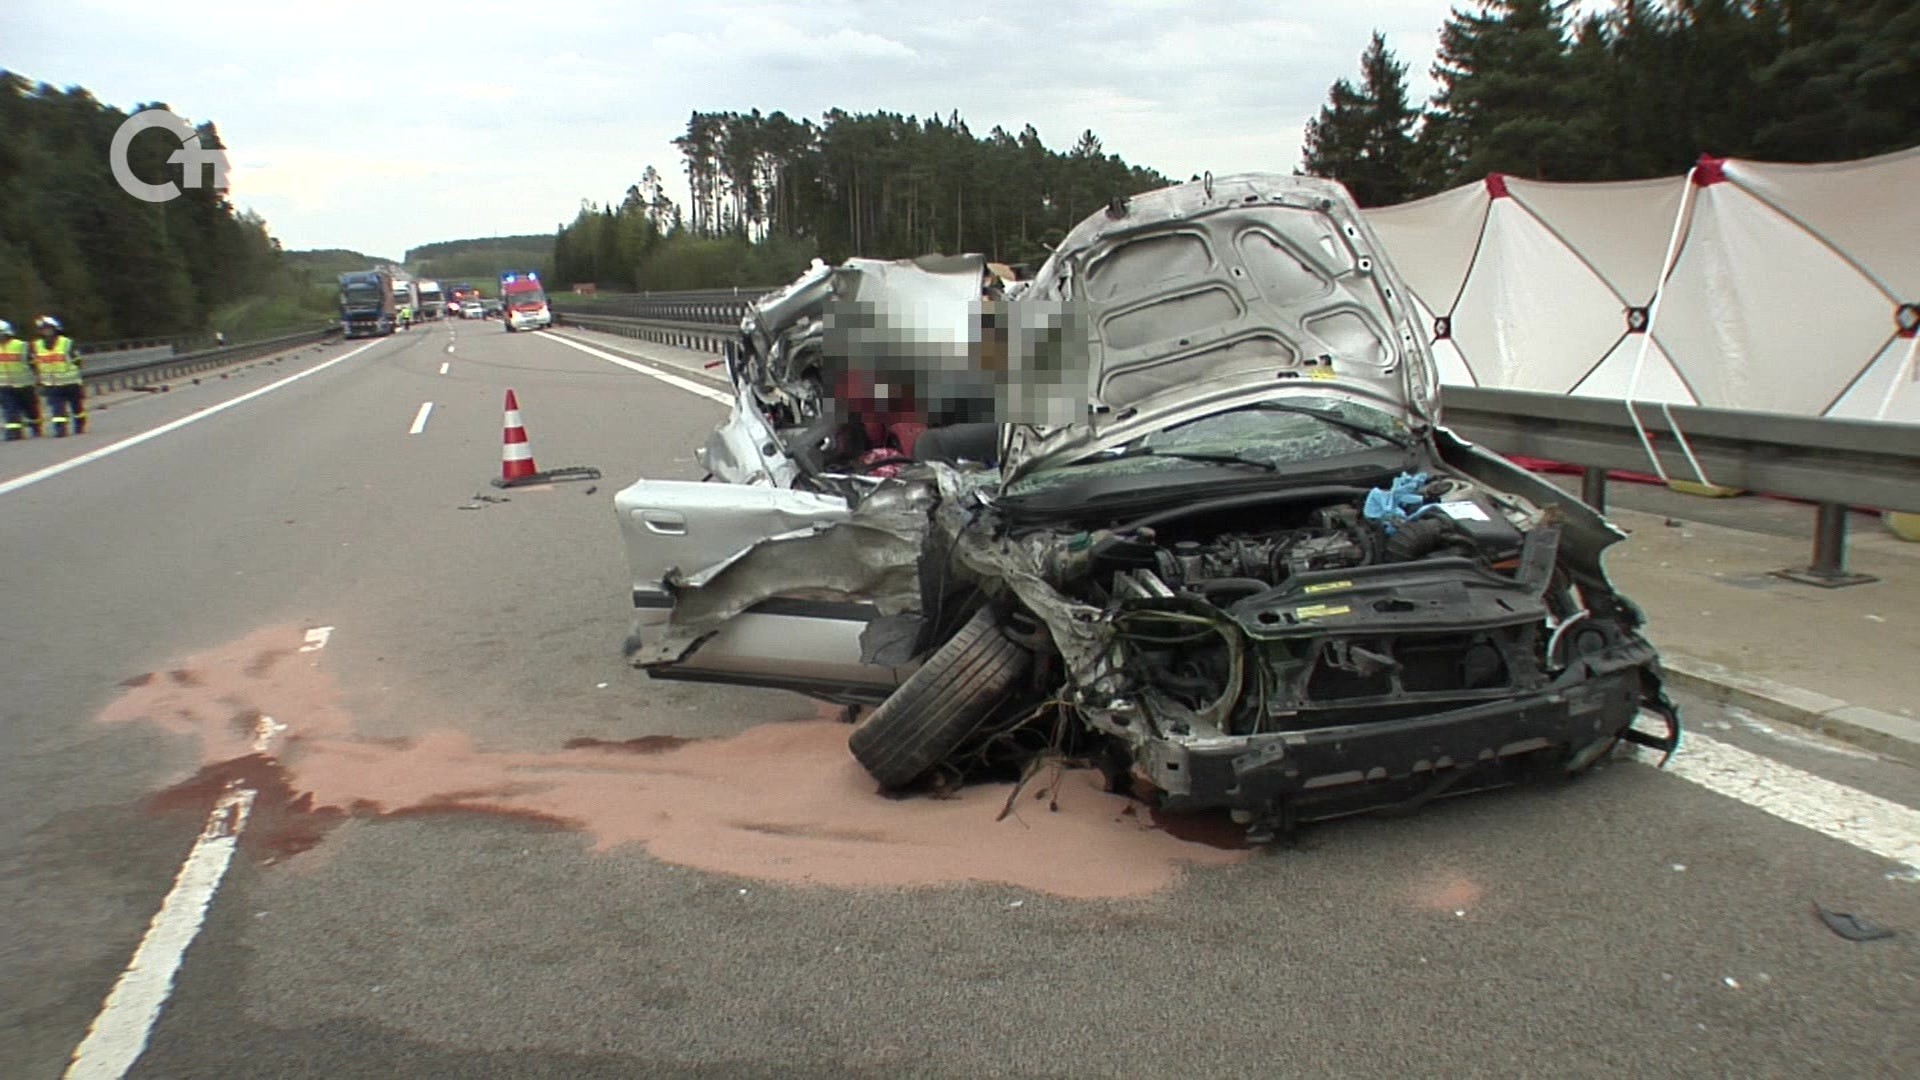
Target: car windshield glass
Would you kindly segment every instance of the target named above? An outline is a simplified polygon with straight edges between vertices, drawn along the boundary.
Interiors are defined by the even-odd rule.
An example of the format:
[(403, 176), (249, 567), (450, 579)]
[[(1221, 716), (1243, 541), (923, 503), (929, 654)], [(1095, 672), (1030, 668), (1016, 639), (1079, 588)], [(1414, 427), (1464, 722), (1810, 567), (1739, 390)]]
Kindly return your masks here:
[(377, 286), (362, 284), (348, 285), (344, 291), (344, 299), (347, 304), (355, 306), (370, 306), (379, 305), (381, 293)]
[(1125, 445), (1066, 464), (1045, 468), (1016, 481), (1006, 493), (1017, 497), (1089, 479), (1212, 468), (1244, 475), (1243, 462), (1282, 470), (1320, 460), (1380, 449), (1402, 452), (1411, 442), (1402, 422), (1380, 410), (1344, 400), (1312, 396), (1291, 396), (1230, 409), (1143, 436)]
[(543, 293), (537, 290), (510, 293), (506, 301), (517, 306), (533, 304), (541, 304), (546, 301)]

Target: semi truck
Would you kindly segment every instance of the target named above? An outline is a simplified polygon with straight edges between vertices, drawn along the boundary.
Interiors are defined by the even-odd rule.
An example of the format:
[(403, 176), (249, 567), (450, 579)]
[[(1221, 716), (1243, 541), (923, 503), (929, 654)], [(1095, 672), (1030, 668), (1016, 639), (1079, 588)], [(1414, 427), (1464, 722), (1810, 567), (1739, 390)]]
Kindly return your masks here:
[(538, 329), (550, 326), (552, 321), (551, 310), (543, 287), (536, 272), (504, 272), (500, 277), (500, 296), (503, 322), (507, 331)]
[(393, 333), (397, 314), (392, 275), (382, 269), (339, 274), (341, 325), (344, 337), (383, 336)]
[(428, 280), (416, 282), (419, 293), (419, 310), (422, 318), (433, 320), (440, 319), (444, 314), (445, 298), (437, 281)]

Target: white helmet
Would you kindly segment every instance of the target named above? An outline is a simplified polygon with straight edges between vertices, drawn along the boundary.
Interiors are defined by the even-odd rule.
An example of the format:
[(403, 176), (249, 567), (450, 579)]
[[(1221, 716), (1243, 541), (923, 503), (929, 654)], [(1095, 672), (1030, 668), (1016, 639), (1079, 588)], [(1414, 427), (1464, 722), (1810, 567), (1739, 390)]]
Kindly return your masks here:
[(50, 315), (42, 315), (36, 322), (36, 328), (42, 330), (51, 329), (57, 332), (62, 329), (60, 321), (56, 318)]
[(14, 336), (14, 331), (10, 322), (0, 319), (0, 337), (9, 337)]

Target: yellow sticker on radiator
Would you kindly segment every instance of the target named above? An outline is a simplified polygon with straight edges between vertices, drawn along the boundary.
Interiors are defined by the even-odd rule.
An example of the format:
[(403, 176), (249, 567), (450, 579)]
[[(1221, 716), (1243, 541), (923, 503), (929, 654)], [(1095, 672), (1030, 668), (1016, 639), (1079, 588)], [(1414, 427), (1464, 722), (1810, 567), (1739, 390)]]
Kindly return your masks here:
[(1306, 585), (1302, 591), (1307, 594), (1314, 594), (1351, 588), (1353, 583), (1346, 580)]
[(1308, 374), (1309, 378), (1321, 380), (1331, 380), (1337, 377), (1333, 369), (1329, 367), (1317, 367), (1308, 369)]
[(1293, 613), (1296, 618), (1301, 620), (1348, 614), (1352, 611), (1350, 606), (1318, 604), (1297, 608)]

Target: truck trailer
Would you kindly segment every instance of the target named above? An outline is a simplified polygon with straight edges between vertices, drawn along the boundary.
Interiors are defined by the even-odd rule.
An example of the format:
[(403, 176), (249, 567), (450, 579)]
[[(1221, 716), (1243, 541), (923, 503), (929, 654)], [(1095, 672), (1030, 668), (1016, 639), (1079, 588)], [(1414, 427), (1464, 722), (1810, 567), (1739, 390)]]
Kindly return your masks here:
[(397, 312), (395, 301), (392, 274), (382, 269), (339, 274), (341, 323), (343, 335), (347, 338), (390, 335), (394, 331)]
[(396, 277), (392, 283), (392, 291), (396, 308), (409, 310), (415, 319), (419, 316), (419, 297), (416, 283), (411, 279)]
[(426, 280), (416, 282), (419, 294), (419, 309), (420, 317), (432, 320), (440, 319), (445, 313), (445, 298), (437, 281)]

